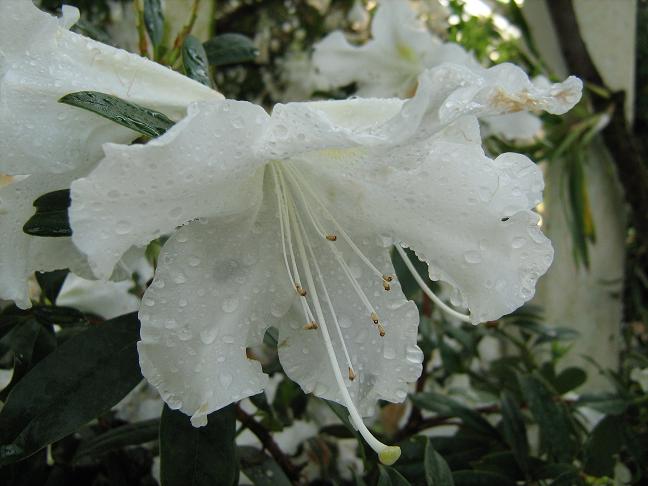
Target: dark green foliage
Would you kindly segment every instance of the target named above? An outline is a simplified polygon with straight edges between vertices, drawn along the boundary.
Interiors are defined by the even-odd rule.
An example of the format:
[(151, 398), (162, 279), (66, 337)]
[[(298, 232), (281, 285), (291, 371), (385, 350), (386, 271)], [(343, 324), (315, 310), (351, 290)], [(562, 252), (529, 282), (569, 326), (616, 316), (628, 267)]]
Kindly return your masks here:
[(175, 123), (164, 114), (123, 100), (117, 97), (108, 94), (90, 91), (84, 91), (64, 95), (59, 102), (90, 111), (143, 135), (154, 138), (163, 134)]
[(235, 484), (238, 477), (238, 470), (234, 440), (235, 428), (235, 406), (231, 405), (209, 415), (207, 426), (197, 428), (191, 425), (189, 417), (183, 413), (165, 406), (160, 423), (160, 434), (161, 482), (166, 486), (212, 486), (216, 484), (226, 486)]
[(227, 33), (216, 36), (203, 44), (210, 64), (216, 66), (220, 66), (250, 62), (256, 58), (258, 52), (251, 39), (241, 34), (233, 33)]

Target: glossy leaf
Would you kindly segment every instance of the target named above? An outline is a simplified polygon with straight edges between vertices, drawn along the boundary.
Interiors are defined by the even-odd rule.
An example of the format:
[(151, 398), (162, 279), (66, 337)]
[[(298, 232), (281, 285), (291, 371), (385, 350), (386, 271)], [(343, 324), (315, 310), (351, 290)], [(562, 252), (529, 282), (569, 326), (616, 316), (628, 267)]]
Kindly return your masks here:
[(92, 327), (69, 339), (41, 361), (23, 377), (12, 390), (0, 415), (0, 465), (10, 463), (29, 456), (45, 446), (74, 432), (84, 424), (106, 412), (123, 398), (142, 378), (139, 367), (136, 344), (139, 338), (139, 322), (135, 314), (131, 313)]
[(109, 452), (118, 449), (128, 446), (137, 445), (158, 440), (160, 419), (151, 419), (144, 421), (124, 425), (115, 428), (82, 442), (76, 452), (74, 458), (74, 463), (79, 463), (89, 458), (96, 458)]
[(507, 477), (497, 473), (489, 471), (477, 470), (462, 470), (453, 473), (454, 482), (455, 486), (516, 486), (516, 482)]
[(425, 448), (424, 462), (426, 483), (429, 486), (454, 486), (454, 481), (449, 467), (445, 460), (435, 451), (428, 439)]
[(243, 35), (234, 33), (227, 33), (216, 36), (203, 44), (210, 64), (215, 66), (219, 66), (254, 61), (258, 54), (258, 51), (251, 39)]
[(212, 486), (216, 484), (226, 486), (235, 484), (238, 476), (238, 463), (236, 458), (235, 437), (235, 406), (231, 405), (209, 415), (207, 425), (199, 428), (193, 427), (188, 416), (178, 410), (172, 410), (165, 404), (160, 425), (160, 453), (161, 467), (160, 472), (162, 486)]
[(33, 236), (50, 237), (64, 237), (71, 236), (72, 232), (69, 222), (67, 210), (70, 205), (70, 193), (69, 189), (64, 189), (50, 192), (38, 197), (33, 204), (36, 209), (36, 213), (24, 224), (23, 229), (25, 233)]
[(387, 466), (379, 465), (379, 475), (377, 485), (380, 486), (410, 486), (411, 483), (405, 478), (395, 469)]
[(269, 456), (263, 452), (253, 447), (247, 446), (238, 447), (238, 452), (241, 469), (254, 486), (289, 486), (292, 484), (279, 465)]
[(48, 272), (36, 272), (35, 275), (37, 281), (47, 299), (53, 304), (55, 304), (57, 298), (70, 270), (64, 269), (62, 270), (56, 270)]
[(445, 415), (459, 418), (463, 421), (464, 426), (484, 435), (495, 438), (499, 435), (496, 429), (478, 413), (448, 397), (432, 392), (424, 392), (412, 395), (412, 400), (415, 405), (427, 410), (434, 411), (441, 415)]
[(201, 42), (195, 36), (187, 36), (182, 47), (182, 55), (185, 74), (190, 78), (208, 87), (212, 87), (212, 83), (209, 74), (209, 65), (206, 52)]
[(500, 405), (502, 413), (502, 428), (504, 437), (515, 457), (518, 464), (522, 471), (528, 472), (529, 468), (529, 447), (526, 428), (522, 414), (519, 405), (514, 398), (509, 392), (503, 392), (501, 398)]
[(519, 376), (518, 380), (523, 395), (528, 404), (529, 409), (540, 427), (541, 440), (551, 457), (558, 461), (569, 462), (574, 454), (576, 446), (573, 436), (573, 427), (564, 404), (559, 402), (554, 392), (548, 388), (545, 382), (538, 375)]
[(585, 444), (584, 451), (585, 462), (584, 467), (585, 472), (594, 476), (606, 476), (613, 477), (616, 460), (615, 455), (618, 454), (624, 442), (623, 431), (623, 422), (620, 417), (612, 416), (606, 416), (595, 426)]
[(161, 44), (164, 36), (164, 17), (162, 5), (160, 0), (144, 0), (144, 23), (148, 34), (154, 46), (157, 47)]
[(165, 115), (161, 113), (123, 100), (117, 97), (108, 94), (92, 91), (82, 91), (63, 96), (59, 102), (87, 110), (121, 125), (147, 136), (155, 138), (161, 135), (175, 124)]

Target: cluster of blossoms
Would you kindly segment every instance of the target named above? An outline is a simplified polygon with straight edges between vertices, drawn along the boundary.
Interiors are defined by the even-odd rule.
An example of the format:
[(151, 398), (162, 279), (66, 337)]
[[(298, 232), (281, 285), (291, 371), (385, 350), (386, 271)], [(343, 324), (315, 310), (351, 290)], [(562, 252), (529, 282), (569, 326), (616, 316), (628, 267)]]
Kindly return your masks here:
[[(252, 103), (224, 99), (219, 93), (151, 61), (68, 31), (79, 11), (65, 6), (61, 19), (42, 13), (28, 0), (3, 0), (0, 4), (0, 172), (20, 176), (0, 191), (0, 295), (24, 308), (30, 305), (26, 282), (30, 272), (64, 267), (105, 280), (115, 276), (125, 253), (168, 234), (154, 278), (142, 299), (140, 357), (142, 372), (170, 407), (187, 413), (196, 427), (207, 423), (207, 414), (262, 391), (268, 380), (257, 361), (248, 358), (245, 349), (260, 344), (269, 326), (279, 329), (278, 354), (287, 375), (309, 393), (344, 404), (358, 430), (386, 464), (396, 460), (400, 451), (376, 440), (362, 422), (379, 399), (400, 403), (421, 371), (423, 354), (417, 345), (418, 310), (402, 293), (389, 256), (393, 247), (405, 259), (404, 248), (411, 248), (428, 267), (431, 280), (445, 281), (456, 289), (457, 302), (471, 315), (454, 314), (474, 323), (497, 319), (532, 298), (536, 282), (552, 263), (553, 251), (532, 210), (541, 200), (542, 174), (528, 157), (510, 152), (491, 159), (482, 150), (479, 119), (534, 109), (562, 115), (580, 99), (581, 82), (573, 77), (560, 84), (534, 85), (518, 67), (506, 63), (489, 69), (479, 67), (456, 49), (439, 47), (431, 70), (424, 62), (402, 87), (412, 98), (372, 98), (279, 104), (269, 113)], [(57, 102), (63, 95), (80, 91), (100, 91), (161, 112), (178, 122), (163, 135), (144, 144), (129, 145), (139, 134), (98, 116)], [(37, 238), (22, 233), (22, 226), (32, 213), (32, 201), (44, 193), (71, 187), (71, 238)], [(337, 68), (344, 83), (360, 70), (350, 54), (355, 49), (371, 54), (384, 48), (378, 34), (385, 20), (379, 13), (374, 20), (374, 40), (364, 48), (352, 48), (336, 33), (318, 48), (319, 59), (350, 55), (348, 70)], [(395, 43), (403, 61), (419, 55), (419, 31)], [(359, 94), (389, 95), (368, 88), (369, 79)]]

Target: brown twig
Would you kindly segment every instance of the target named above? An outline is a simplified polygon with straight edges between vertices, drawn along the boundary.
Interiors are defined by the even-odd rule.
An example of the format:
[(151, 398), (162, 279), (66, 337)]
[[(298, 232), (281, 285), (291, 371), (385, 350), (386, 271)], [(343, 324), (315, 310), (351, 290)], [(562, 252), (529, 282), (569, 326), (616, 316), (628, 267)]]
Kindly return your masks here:
[(300, 478), (300, 470), (280, 448), (274, 440), (271, 434), (249, 414), (242, 409), (238, 404), (236, 408), (237, 419), (241, 424), (252, 432), (260, 441), (264, 449), (268, 451), (290, 480), (296, 483)]
[[(644, 162), (645, 158), (640, 145), (631, 130), (624, 114), (625, 92), (611, 93), (610, 97), (602, 96), (592, 91), (592, 103), (596, 111), (603, 112), (613, 107), (610, 121), (602, 133), (603, 139), (610, 151), (617, 168), (619, 179), (624, 188), (626, 200), (631, 208), (634, 226), (638, 235), (643, 242), (648, 242), (648, 184), (648, 170)], [(580, 33), (572, 0), (551, 0), (546, 2), (562, 48), (564, 56), (570, 71), (592, 85), (605, 86), (602, 77), (594, 64)]]

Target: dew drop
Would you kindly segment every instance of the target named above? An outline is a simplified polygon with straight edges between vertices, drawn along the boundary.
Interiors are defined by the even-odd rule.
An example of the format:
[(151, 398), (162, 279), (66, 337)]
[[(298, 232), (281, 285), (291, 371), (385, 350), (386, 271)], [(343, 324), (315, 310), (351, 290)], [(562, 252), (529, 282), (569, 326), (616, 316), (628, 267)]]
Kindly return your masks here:
[(523, 247), (526, 243), (526, 239), (522, 237), (517, 237), (513, 239), (511, 244), (513, 248), (517, 249)]
[(393, 347), (389, 346), (385, 346), (383, 350), (383, 354), (384, 358), (390, 360), (395, 358), (396, 357), (396, 353)]
[(231, 313), (235, 311), (238, 307), (239, 305), (239, 301), (238, 297), (232, 297), (224, 300), (221, 306), (223, 311), (227, 313)]
[(232, 375), (226, 373), (222, 373), (221, 375), (220, 373), (219, 380), (220, 382), (223, 387), (227, 388), (231, 385), (232, 381)]
[(482, 261), (482, 257), (480, 253), (476, 251), (469, 251), (464, 254), (464, 258), (467, 263), (476, 264), (481, 262)]
[(217, 329), (213, 328), (209, 328), (209, 329), (202, 330), (200, 333), (200, 338), (203, 343), (208, 345), (212, 343), (215, 339), (217, 334)]
[(188, 258), (188, 264), (193, 267), (198, 267), (196, 266), (200, 265), (200, 258), (193, 256), (192, 256)]
[(124, 235), (129, 233), (131, 229), (131, 225), (128, 221), (120, 220), (122, 221), (118, 221), (115, 227), (115, 232), (119, 235)]
[(227, 344), (233, 344), (235, 340), (233, 339), (235, 338), (229, 335), (225, 335), (224, 337), (223, 335), (222, 341)]

